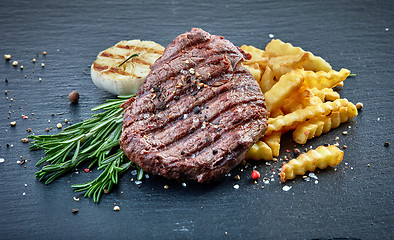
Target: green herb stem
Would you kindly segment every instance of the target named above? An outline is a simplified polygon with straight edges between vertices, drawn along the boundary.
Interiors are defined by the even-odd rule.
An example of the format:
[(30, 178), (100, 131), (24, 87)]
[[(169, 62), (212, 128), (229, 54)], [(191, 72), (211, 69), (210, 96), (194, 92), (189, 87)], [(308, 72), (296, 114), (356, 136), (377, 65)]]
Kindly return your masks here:
[[(104, 170), (97, 178), (90, 182), (83, 184), (76, 184), (71, 186), (78, 192), (85, 191), (85, 197), (93, 197), (93, 202), (98, 203), (103, 192), (109, 192), (118, 182), (119, 176), (131, 167), (136, 167), (135, 165), (130, 162), (119, 147), (119, 142), (122, 130), (122, 126), (124, 110), (119, 106), (133, 96), (119, 96), (118, 99), (107, 100), (107, 103), (103, 104), (92, 109), (92, 111), (105, 110), (102, 113), (92, 114), (92, 118), (65, 128), (61, 133), (54, 135), (29, 136), (33, 141), (30, 149), (43, 149), (46, 156), (37, 162), (37, 166), (45, 162), (48, 164), (44, 166), (34, 175), (40, 180), (45, 180), (46, 185), (50, 183), (61, 176), (74, 170), (83, 163), (89, 163), (89, 169), (97, 164), (97, 170)], [(137, 167), (138, 173), (138, 180), (142, 179), (143, 171)]]
[(130, 56), (119, 65), (118, 67), (120, 67), (124, 64), (129, 60), (134, 57), (139, 56), (139, 54), (134, 54)]

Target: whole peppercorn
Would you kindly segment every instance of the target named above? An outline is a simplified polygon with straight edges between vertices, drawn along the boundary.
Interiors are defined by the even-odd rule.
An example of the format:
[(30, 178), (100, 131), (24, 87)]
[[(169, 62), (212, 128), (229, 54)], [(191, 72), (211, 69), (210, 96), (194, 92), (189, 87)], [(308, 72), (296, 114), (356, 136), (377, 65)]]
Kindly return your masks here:
[(79, 97), (79, 93), (76, 91), (74, 91), (70, 93), (68, 97), (70, 102), (74, 104), (77, 103), (78, 103)]
[(356, 108), (359, 110), (361, 110), (363, 107), (363, 103), (359, 102), (356, 104)]
[(293, 150), (294, 156), (298, 156), (300, 154), (300, 150), (297, 148), (296, 148)]

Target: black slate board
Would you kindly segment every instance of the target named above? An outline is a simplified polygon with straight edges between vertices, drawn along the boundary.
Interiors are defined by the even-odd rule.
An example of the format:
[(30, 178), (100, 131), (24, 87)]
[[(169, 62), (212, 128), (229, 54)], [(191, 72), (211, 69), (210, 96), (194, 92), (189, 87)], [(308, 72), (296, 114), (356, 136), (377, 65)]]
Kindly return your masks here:
[[(393, 147), (383, 147), (385, 141), (393, 142), (394, 48), (394, 1), (214, 1), (207, 3), (200, 1), (15, 1), (0, 1), (0, 55), (9, 54), (25, 68), (13, 67), (11, 62), (0, 60), (0, 87), (2, 96), (0, 100), (0, 157), (6, 160), (0, 164), (0, 180), (2, 187), (0, 198), (0, 239), (9, 239), (190, 239), (394, 239), (393, 183)], [(70, 184), (85, 182), (97, 176), (98, 172), (66, 175), (48, 186), (36, 180), (33, 174), (39, 169), (33, 165), (44, 155), (42, 151), (31, 152), (20, 140), (28, 135), (26, 129), (31, 128), (34, 134), (44, 134), (47, 127), (53, 127), (51, 133), (57, 133), (56, 123), (68, 120), (75, 123), (90, 117), (90, 109), (113, 96), (95, 88), (87, 73), (98, 52), (122, 40), (136, 39), (153, 40), (165, 46), (174, 38), (192, 27), (200, 27), (213, 34), (222, 35), (237, 45), (247, 44), (262, 48), (270, 41), (269, 34), (324, 57), (336, 70), (345, 67), (356, 73), (356, 77), (347, 80), (340, 94), (353, 102), (363, 101), (365, 107), (356, 118), (329, 133), (309, 142), (306, 147), (335, 142), (334, 138), (338, 136), (340, 145), (348, 145), (343, 162), (338, 167), (317, 172), (318, 183), (303, 181), (301, 177), (285, 185), (292, 186), (290, 191), (284, 192), (278, 178), (261, 189), (262, 182), (256, 185), (250, 180), (251, 167), (232, 170), (232, 175), (213, 185), (187, 184), (186, 188), (177, 182), (151, 176), (143, 182), (141, 188), (130, 182), (131, 173), (127, 172), (121, 179), (119, 186), (97, 204), (72, 191)], [(66, 97), (73, 90), (79, 91), (81, 96), (79, 105), (70, 105)], [(271, 169), (281, 165), (268, 166), (261, 162), (256, 166), (263, 176), (271, 177)], [(294, 149), (294, 143), (285, 139), (280, 156), (288, 155), (285, 149)], [(22, 166), (17, 163), (21, 156), (29, 161)], [(112, 210), (115, 203), (121, 207), (119, 213)], [(239, 173), (242, 179), (237, 182), (232, 177)], [(74, 208), (81, 210), (76, 215), (70, 211)], [(16, 127), (10, 127), (10, 121), (17, 121)], [(345, 129), (350, 133), (346, 136), (340, 135)], [(79, 203), (73, 200), (73, 196), (80, 197)], [(32, 58), (38, 59), (36, 65), (31, 62)], [(241, 187), (237, 190), (233, 188), (236, 183)], [(22, 114), (27, 115), (29, 119), (22, 119)], [(168, 183), (169, 189), (162, 189)]]

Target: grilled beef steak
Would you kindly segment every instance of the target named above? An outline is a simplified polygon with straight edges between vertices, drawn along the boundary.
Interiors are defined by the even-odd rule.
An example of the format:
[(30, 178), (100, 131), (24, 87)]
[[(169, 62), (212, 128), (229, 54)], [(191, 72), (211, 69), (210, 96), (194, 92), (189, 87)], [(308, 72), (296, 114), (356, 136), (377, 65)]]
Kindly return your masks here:
[(249, 59), (250, 56), (220, 36), (211, 35), (203, 30), (194, 28), (190, 31), (177, 37), (165, 50), (163, 55), (151, 66), (151, 71), (137, 94), (122, 106), (126, 109), (124, 117), (124, 124), (120, 144), (122, 149), (128, 158), (147, 172), (178, 180), (196, 180), (200, 182), (208, 182), (219, 179), (240, 163), (248, 150), (265, 132), (267, 114), (263, 95), (256, 81), (252, 76), (241, 64), (243, 59)]

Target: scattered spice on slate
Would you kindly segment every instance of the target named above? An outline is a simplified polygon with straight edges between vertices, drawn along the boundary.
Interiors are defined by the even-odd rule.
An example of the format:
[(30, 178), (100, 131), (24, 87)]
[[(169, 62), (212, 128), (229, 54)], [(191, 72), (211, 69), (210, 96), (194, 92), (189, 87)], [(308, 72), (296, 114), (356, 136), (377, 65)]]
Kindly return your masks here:
[(260, 173), (256, 170), (253, 170), (252, 174), (251, 175), (252, 179), (256, 179), (255, 180), (259, 178), (260, 177)]
[(11, 55), (7, 54), (4, 55), (6, 61), (9, 61), (11, 59)]
[(300, 150), (297, 148), (296, 147), (293, 151), (294, 155), (297, 156), (300, 154)]
[(28, 143), (30, 141), (26, 138), (22, 138), (21, 141), (23, 143)]
[(45, 55), (48, 53), (45, 51), (44, 50), (42, 54)]
[(342, 148), (344, 149), (347, 149), (347, 146), (345, 145), (344, 144)]
[(13, 127), (16, 125), (16, 121), (12, 121), (11, 123), (10, 121), (10, 125)]
[(116, 211), (120, 211), (120, 207), (118, 206), (114, 206), (113, 210)]
[(79, 212), (79, 209), (78, 208), (74, 208), (73, 210), (72, 208), (72, 213), (75, 214)]
[(15, 67), (19, 64), (17, 63), (19, 62), (15, 61), (11, 64)]
[(390, 146), (390, 142), (386, 141), (384, 144), (384, 147), (389, 147)]
[(363, 103), (359, 102), (356, 104), (356, 108), (359, 110), (361, 110), (363, 107)]
[(68, 97), (70, 102), (74, 104), (78, 102), (79, 98), (79, 93), (76, 91), (74, 91), (70, 93)]
[(237, 175), (233, 178), (238, 181), (239, 179), (240, 181), (240, 176), (238, 175)]
[(169, 189), (169, 186), (168, 185), (164, 185), (163, 189), (164, 188), (165, 189)]

